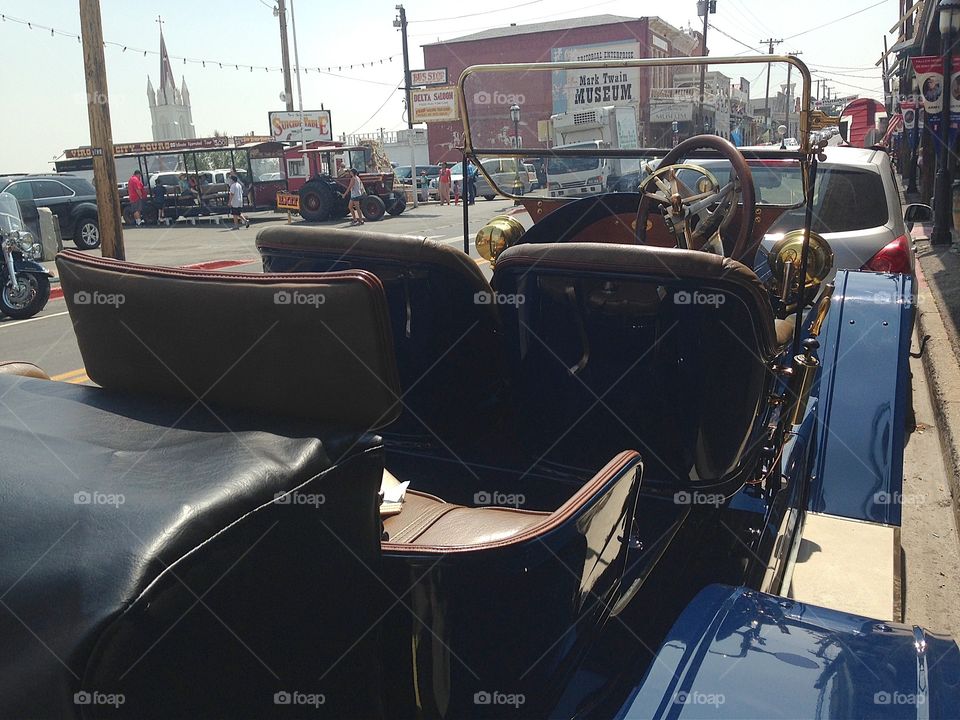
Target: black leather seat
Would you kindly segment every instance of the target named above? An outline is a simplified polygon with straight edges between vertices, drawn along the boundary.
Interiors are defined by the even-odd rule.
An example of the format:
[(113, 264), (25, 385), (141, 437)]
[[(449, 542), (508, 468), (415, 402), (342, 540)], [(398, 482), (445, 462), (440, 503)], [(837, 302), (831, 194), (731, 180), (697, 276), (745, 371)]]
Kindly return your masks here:
[(715, 482), (732, 477), (758, 449), (772, 376), (768, 366), (778, 347), (772, 312), (766, 289), (751, 270), (735, 261), (701, 252), (645, 246), (585, 243), (519, 244), (501, 254), (492, 283), (497, 292), (524, 297), (523, 304), (501, 306), (520, 420), (518, 426), (532, 452), (542, 452), (563, 461), (596, 464), (623, 447), (636, 447), (644, 456), (648, 478), (665, 477), (676, 482)]
[(405, 412), (387, 434), (415, 434), (439, 437), (453, 447), (475, 438), (475, 428), (489, 428), (498, 413), (507, 375), (503, 360), (502, 327), (489, 284), (472, 259), (448, 245), (417, 237), (334, 228), (273, 226), (258, 233), (257, 242), (265, 272), (328, 272), (359, 268), (373, 273), (383, 282), (388, 302)]
[[(0, 372), (0, 600), (0, 717), (273, 717), (299, 693), (335, 717), (382, 717), (380, 647), (371, 628), (387, 606), (378, 572), (380, 553), (379, 489), (384, 465), (382, 440), (367, 430), (396, 417), (396, 378), (383, 294), (376, 277), (358, 271), (327, 276), (245, 276), (148, 268), (64, 253), (57, 265), (87, 371), (103, 388), (84, 387)], [(318, 305), (273, 301), (278, 292), (325, 295)]]

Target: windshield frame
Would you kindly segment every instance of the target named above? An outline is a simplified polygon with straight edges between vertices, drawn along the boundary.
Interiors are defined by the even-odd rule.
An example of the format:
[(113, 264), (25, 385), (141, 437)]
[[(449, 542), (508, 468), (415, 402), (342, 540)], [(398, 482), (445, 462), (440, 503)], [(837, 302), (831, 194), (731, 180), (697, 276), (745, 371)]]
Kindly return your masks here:
[[(513, 63), (473, 65), (462, 71), (457, 84), (457, 100), (463, 131), (463, 152), (466, 157), (472, 158), (480, 173), (507, 198), (519, 199), (509, 188), (500, 188), (480, 165), (480, 157), (514, 157), (519, 159), (530, 154), (531, 148), (480, 147), (475, 144), (470, 121), (470, 107), (467, 101), (466, 82), (473, 76), (486, 73), (521, 72), (541, 72), (643, 68), (681, 66), (704, 67), (723, 65), (766, 65), (772, 63), (783, 63), (789, 65), (798, 72), (798, 80), (801, 90), (798, 96), (800, 101), (799, 123), (800, 145), (784, 150), (773, 147), (769, 150), (759, 150), (752, 153), (753, 157), (766, 157), (797, 160), (806, 167), (811, 151), (810, 133), (821, 126), (823, 114), (809, 109), (811, 105), (812, 76), (805, 63), (794, 55), (762, 55), (758, 56), (737, 56), (673, 57), (571, 62)], [(545, 159), (586, 156), (604, 158), (646, 160), (666, 156), (672, 148), (642, 148), (628, 149), (590, 148), (556, 148), (537, 148), (537, 156)]]

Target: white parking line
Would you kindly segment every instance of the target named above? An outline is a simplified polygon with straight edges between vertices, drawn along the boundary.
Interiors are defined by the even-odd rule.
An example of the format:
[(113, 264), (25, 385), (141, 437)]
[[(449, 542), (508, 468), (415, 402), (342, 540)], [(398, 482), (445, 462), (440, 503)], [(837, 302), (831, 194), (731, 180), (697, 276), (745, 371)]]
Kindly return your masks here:
[(57, 317), (67, 315), (69, 311), (62, 311), (64, 312), (55, 313), (47, 315), (20, 320), (17, 320), (0, 323), (0, 330), (7, 329), (18, 326), (18, 325)]

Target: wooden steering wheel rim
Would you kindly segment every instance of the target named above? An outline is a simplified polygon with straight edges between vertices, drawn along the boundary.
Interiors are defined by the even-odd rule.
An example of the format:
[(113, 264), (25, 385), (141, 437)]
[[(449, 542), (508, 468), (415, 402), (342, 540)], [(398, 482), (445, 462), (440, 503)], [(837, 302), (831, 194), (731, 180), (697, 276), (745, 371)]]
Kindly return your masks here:
[[(759, 244), (759, 239), (754, 241), (753, 236), (756, 200), (751, 170), (746, 160), (733, 144), (720, 136), (712, 135), (697, 135), (686, 139), (670, 150), (660, 163), (657, 169), (676, 164), (690, 152), (702, 149), (711, 149), (716, 151), (728, 160), (740, 184), (741, 202), (741, 215), (738, 234), (729, 255), (733, 259), (752, 264), (752, 257)], [(646, 223), (654, 201), (642, 193), (637, 212), (636, 235), (638, 243), (646, 243)]]

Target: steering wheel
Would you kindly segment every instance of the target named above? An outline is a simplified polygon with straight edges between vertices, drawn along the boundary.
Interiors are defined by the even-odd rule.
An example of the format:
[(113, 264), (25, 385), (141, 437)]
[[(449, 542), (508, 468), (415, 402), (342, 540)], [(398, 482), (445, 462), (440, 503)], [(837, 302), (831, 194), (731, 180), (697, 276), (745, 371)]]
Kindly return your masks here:
[[(658, 209), (668, 229), (677, 238), (677, 247), (727, 254), (724, 248), (731, 248), (728, 256), (737, 260), (751, 260), (759, 242), (753, 240), (756, 198), (751, 171), (744, 157), (729, 141), (714, 135), (697, 135), (682, 141), (663, 158), (657, 170), (640, 184), (641, 197), (637, 212), (636, 237), (639, 243), (646, 244), (649, 217), (654, 208)], [(716, 150), (730, 162), (732, 169), (730, 182), (721, 187), (712, 173), (698, 165), (680, 162), (688, 153), (701, 149)], [(689, 188), (677, 175), (677, 170), (687, 170), (700, 175), (695, 189)], [(739, 202), (739, 231), (734, 239), (728, 236), (729, 229), (736, 215), (735, 209)]]

